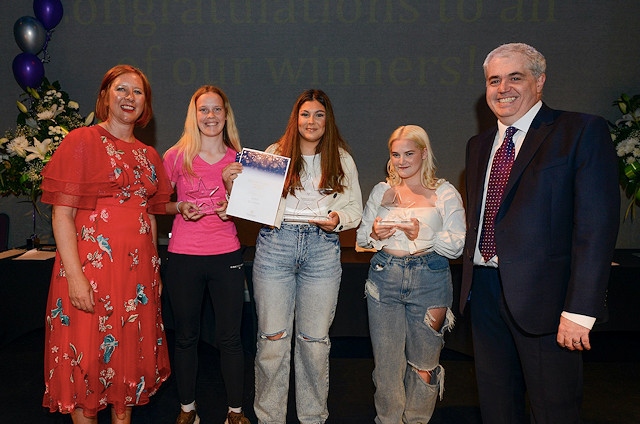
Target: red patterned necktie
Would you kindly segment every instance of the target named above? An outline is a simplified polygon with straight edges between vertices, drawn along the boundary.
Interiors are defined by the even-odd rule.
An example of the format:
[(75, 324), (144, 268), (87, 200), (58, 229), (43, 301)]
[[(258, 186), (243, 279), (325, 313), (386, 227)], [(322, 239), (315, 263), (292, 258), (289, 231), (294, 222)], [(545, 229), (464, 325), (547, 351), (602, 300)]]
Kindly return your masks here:
[(502, 144), (495, 153), (492, 164), (486, 196), (485, 205), (484, 217), (479, 249), (481, 254), (486, 262), (496, 255), (495, 232), (495, 218), (501, 203), (505, 186), (509, 177), (514, 160), (515, 154), (515, 146), (513, 140), (513, 135), (517, 132), (517, 128), (513, 127), (508, 127)]

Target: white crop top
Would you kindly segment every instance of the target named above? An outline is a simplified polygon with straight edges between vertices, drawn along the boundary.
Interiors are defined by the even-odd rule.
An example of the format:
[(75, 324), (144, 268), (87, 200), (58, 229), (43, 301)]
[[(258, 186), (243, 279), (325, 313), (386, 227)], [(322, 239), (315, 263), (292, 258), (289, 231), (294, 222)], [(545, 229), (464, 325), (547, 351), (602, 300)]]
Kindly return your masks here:
[[(466, 230), (464, 211), (460, 195), (453, 185), (444, 180), (439, 180), (436, 192), (436, 200), (435, 207), (389, 207), (381, 204), (385, 192), (391, 188), (387, 182), (378, 183), (372, 190), (365, 207), (362, 222), (357, 231), (357, 244), (362, 247), (379, 250), (386, 248), (398, 251), (403, 251), (412, 254), (432, 251), (450, 259), (459, 257), (463, 249)], [(420, 225), (418, 237), (412, 241), (408, 239), (403, 231), (398, 230), (389, 238), (382, 240), (375, 240), (370, 237), (372, 230), (373, 223), (376, 217), (392, 221), (401, 221), (417, 218)]]

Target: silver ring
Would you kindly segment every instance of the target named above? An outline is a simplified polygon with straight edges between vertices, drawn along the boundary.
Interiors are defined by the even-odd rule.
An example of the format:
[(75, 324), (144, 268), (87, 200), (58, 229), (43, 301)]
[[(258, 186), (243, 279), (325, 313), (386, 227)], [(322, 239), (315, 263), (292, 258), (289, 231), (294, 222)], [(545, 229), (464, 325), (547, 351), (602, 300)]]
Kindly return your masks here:
[(573, 344), (576, 345), (582, 344), (582, 341), (574, 341)]

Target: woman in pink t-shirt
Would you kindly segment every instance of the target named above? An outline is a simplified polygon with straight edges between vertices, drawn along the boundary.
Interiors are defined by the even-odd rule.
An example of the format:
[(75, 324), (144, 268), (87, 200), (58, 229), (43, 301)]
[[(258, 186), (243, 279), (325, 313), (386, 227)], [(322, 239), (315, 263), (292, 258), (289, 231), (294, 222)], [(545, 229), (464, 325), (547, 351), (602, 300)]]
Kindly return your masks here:
[(181, 408), (176, 424), (188, 424), (199, 423), (195, 402), (195, 397), (202, 300), (207, 288), (216, 318), (216, 336), (221, 356), (221, 365), (228, 401), (227, 424), (249, 424), (242, 411), (244, 372), (244, 356), (241, 340), (241, 322), (244, 297), (244, 281), (243, 260), (235, 225), (226, 215), (226, 192), (222, 179), (222, 170), (234, 160), (241, 147), (233, 112), (227, 96), (217, 87), (206, 85), (199, 88), (190, 100), (182, 136), (164, 155), (164, 166), (177, 193), (177, 202), (167, 204), (167, 213), (175, 214), (170, 241), (165, 284), (174, 315), (175, 335), (174, 371)]

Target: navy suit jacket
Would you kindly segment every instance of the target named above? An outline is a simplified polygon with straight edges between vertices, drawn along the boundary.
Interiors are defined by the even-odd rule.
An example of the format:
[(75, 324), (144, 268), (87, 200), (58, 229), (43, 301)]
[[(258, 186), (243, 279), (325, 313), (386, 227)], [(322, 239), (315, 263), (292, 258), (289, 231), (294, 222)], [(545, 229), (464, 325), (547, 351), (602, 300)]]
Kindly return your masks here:
[[(617, 159), (606, 121), (598, 116), (554, 110), (543, 104), (527, 133), (513, 166), (496, 219), (496, 245), (504, 297), (515, 322), (526, 332), (532, 334), (556, 333), (562, 311), (597, 317), (604, 311), (606, 291), (619, 223), (620, 198)], [(463, 275), (460, 310), (464, 311), (469, 295), (472, 303), (473, 256), (478, 234), (481, 230), (480, 215), (485, 177), (493, 142), (498, 127), (469, 139), (466, 154), (466, 206), (467, 232), (463, 260)]]

